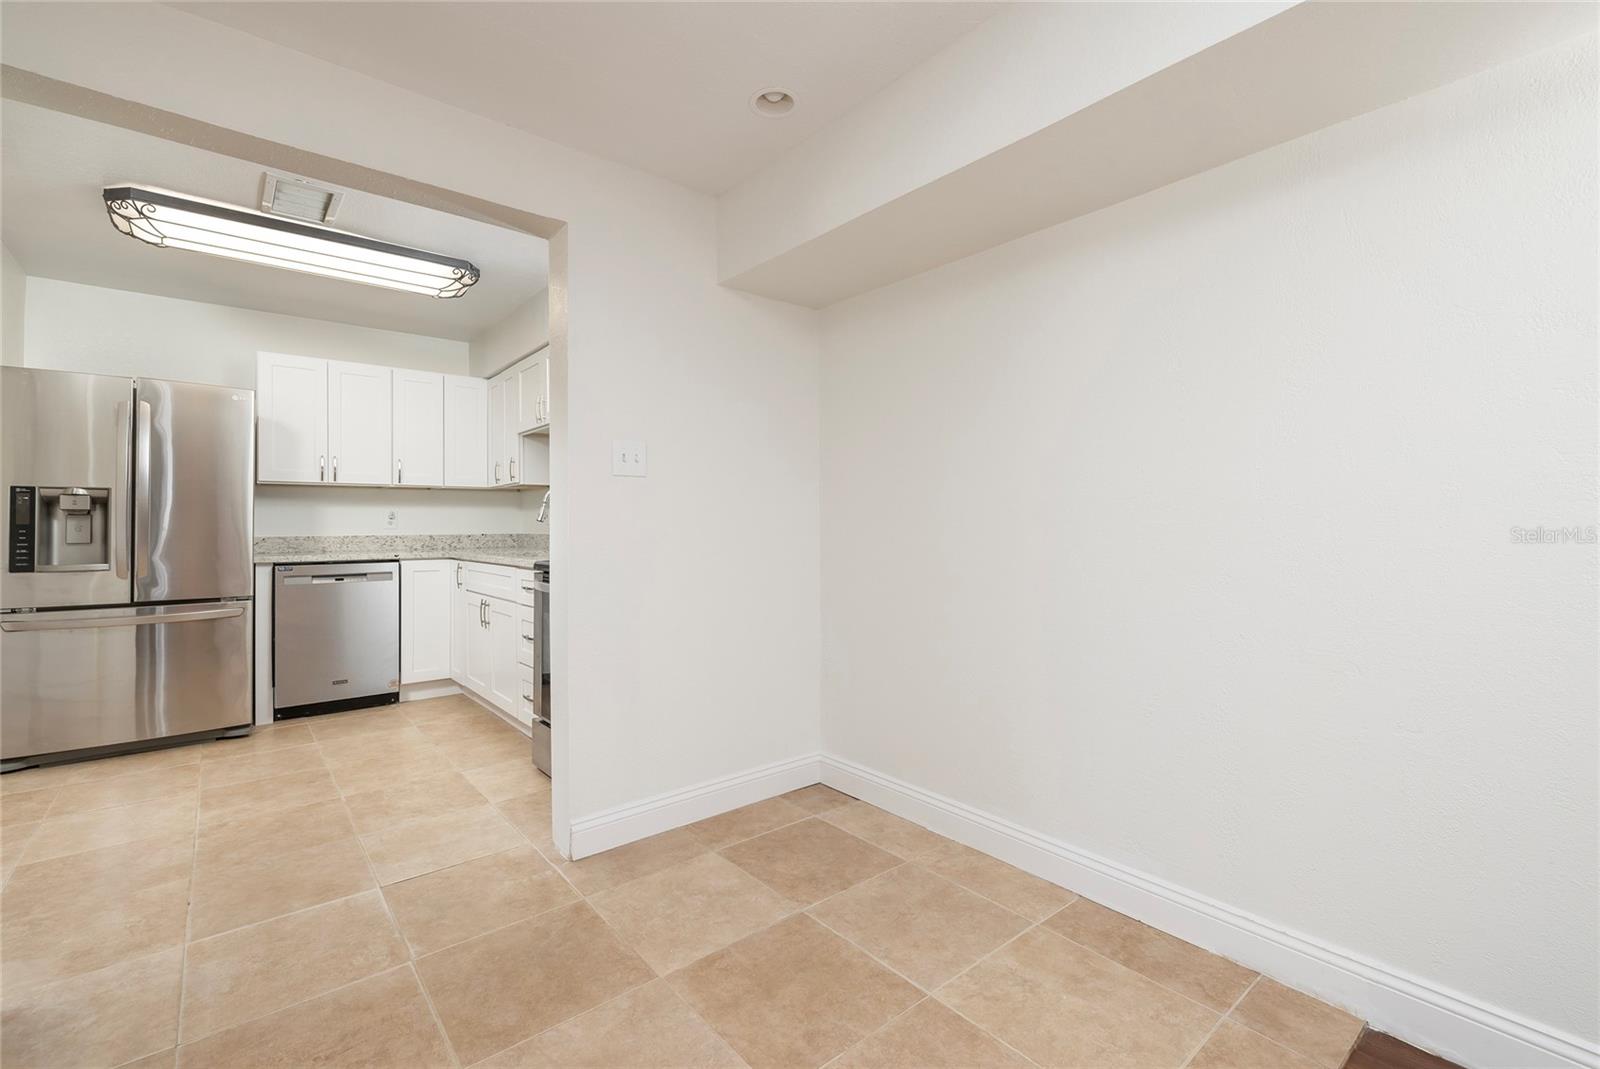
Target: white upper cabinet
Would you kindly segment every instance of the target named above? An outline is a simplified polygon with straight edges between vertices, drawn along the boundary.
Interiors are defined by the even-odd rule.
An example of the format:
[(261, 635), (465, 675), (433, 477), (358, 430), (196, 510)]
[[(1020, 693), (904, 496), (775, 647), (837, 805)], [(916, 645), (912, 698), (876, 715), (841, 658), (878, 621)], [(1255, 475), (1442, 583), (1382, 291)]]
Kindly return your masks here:
[(515, 370), (517, 387), (517, 419), (516, 426), (519, 433), (525, 433), (547, 427), (550, 421), (549, 412), (549, 387), (548, 360), (544, 355), (529, 358), (518, 364)]
[(522, 434), (524, 384), (530, 392), (533, 417), (548, 420), (547, 361), (531, 373), (526, 361), (490, 380), (261, 351), (258, 355), (258, 481), (267, 482), (433, 487), (543, 486), (548, 484), (548, 436)]
[(517, 485), (522, 478), (521, 463), (521, 437), (517, 422), (518, 412), (517, 374), (514, 369), (504, 374), (505, 384), (501, 394), (502, 409), (500, 450), (506, 458), (506, 484)]
[(443, 380), (444, 468), (443, 484), (452, 487), (479, 487), (491, 485), (488, 475), (489, 460), (487, 423), (488, 383), (482, 379), (468, 376), (446, 375)]
[(445, 485), (444, 413), (445, 401), (445, 378), (443, 374), (395, 369), (392, 374), (393, 385), (392, 430), (394, 466), (392, 477), (396, 485), (435, 486)]
[(317, 358), (265, 352), (258, 354), (258, 480), (276, 482), (317, 482), (326, 480), (328, 447), (328, 362)]
[(371, 365), (328, 361), (328, 433), (329, 481), (350, 484), (393, 484), (391, 428), (392, 373), (390, 368)]

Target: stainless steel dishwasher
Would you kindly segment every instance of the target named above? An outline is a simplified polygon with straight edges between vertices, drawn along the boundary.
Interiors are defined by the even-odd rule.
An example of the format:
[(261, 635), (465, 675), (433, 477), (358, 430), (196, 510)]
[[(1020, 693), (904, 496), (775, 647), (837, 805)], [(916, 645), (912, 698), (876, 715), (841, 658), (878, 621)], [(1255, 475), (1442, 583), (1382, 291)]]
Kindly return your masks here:
[(400, 635), (399, 565), (395, 561), (276, 565), (273, 588), (273, 719), (280, 719), (397, 702), (399, 693)]

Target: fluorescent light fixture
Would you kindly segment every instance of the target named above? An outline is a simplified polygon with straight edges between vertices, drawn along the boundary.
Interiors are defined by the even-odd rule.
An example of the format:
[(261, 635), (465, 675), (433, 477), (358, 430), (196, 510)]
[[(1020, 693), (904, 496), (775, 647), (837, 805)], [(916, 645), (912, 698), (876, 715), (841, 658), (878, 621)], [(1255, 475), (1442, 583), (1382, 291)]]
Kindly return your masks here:
[(327, 277), (442, 298), (458, 298), (479, 280), (479, 270), (470, 262), (372, 239), (348, 232), (152, 188), (118, 185), (102, 190), (109, 218), (119, 232), (155, 246), (188, 250)]

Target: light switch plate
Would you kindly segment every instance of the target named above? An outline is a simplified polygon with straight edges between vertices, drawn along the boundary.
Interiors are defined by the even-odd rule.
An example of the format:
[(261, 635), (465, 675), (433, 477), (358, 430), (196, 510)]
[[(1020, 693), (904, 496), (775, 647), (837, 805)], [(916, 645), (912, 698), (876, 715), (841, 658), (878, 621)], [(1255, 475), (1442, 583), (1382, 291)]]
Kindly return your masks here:
[(648, 457), (646, 444), (641, 441), (614, 440), (612, 450), (612, 472), (613, 476), (636, 477), (643, 477), (647, 476)]

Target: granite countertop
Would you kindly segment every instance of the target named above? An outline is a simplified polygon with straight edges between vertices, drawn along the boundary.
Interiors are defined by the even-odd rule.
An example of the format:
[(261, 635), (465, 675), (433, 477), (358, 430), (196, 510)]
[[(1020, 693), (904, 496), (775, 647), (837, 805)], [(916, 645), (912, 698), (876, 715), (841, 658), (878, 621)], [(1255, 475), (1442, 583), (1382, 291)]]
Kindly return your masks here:
[(451, 559), (521, 568), (532, 568), (536, 562), (548, 560), (548, 534), (465, 534), (461, 535), (389, 535), (262, 537), (254, 540), (254, 560), (256, 564), (285, 564), (371, 560)]

